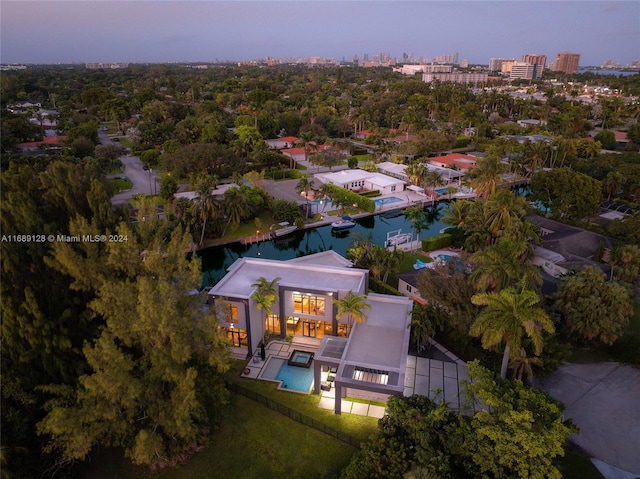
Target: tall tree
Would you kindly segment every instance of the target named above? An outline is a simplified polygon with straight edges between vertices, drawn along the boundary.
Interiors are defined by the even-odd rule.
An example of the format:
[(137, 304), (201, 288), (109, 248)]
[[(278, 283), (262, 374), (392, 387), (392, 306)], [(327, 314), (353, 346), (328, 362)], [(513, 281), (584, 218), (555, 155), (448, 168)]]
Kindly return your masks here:
[(498, 291), (509, 286), (513, 286), (519, 281), (523, 281), (527, 288), (533, 289), (541, 284), (542, 280), (538, 268), (530, 263), (531, 251), (528, 241), (516, 241), (506, 237), (501, 237), (497, 243), (475, 253), (471, 256), (471, 262), (476, 266), (470, 276), (472, 282), (479, 291), (484, 292), (489, 289), (493, 291)]
[(306, 207), (305, 212), (307, 220), (309, 216), (309, 192), (313, 190), (314, 186), (313, 180), (305, 176), (300, 179), (296, 185), (296, 192), (300, 193), (304, 192), (306, 203)]
[(591, 342), (595, 340), (605, 344), (612, 344), (621, 337), (625, 330), (633, 311), (631, 291), (622, 284), (614, 281), (607, 281), (606, 274), (594, 267), (586, 267), (585, 269), (574, 274), (565, 277), (556, 293), (555, 302), (555, 307), (561, 314), (572, 332), (576, 333), (582, 340)]
[(214, 197), (213, 192), (217, 184), (217, 177), (211, 176), (206, 176), (199, 179), (196, 185), (196, 191), (197, 195), (193, 201), (193, 206), (201, 220), (202, 226), (199, 244), (204, 244), (204, 239), (207, 223), (210, 218), (215, 218), (219, 209), (219, 205)]
[[(203, 311), (201, 296), (188, 293), (201, 283), (200, 261), (186, 256), (192, 238), (178, 229), (167, 237), (162, 229), (149, 241), (145, 241), (124, 224), (117, 232), (128, 241), (108, 244), (104, 269), (76, 268), (67, 271), (78, 280), (77, 288), (92, 289), (97, 297), (89, 306), (94, 314), (106, 320), (96, 341), (86, 343), (83, 350), (91, 371), (79, 378), (77, 386), (52, 386), (45, 389), (55, 396), (48, 404), (48, 413), (38, 426), (38, 432), (51, 438), (48, 449), (59, 453), (63, 461), (83, 460), (97, 446), (121, 446), (133, 463), (164, 466), (192, 453), (210, 434), (227, 399), (223, 378), (228, 366), (226, 340), (219, 329), (213, 311)], [(73, 245), (59, 244), (56, 253), (67, 250)], [(76, 276), (80, 270), (92, 279)], [(76, 260), (83, 262), (81, 253)]]
[(476, 294), (472, 298), (472, 302), (477, 305), (487, 307), (480, 314), (470, 328), (470, 335), (481, 338), (483, 348), (488, 349), (505, 342), (501, 369), (500, 373), (502, 378), (506, 378), (507, 369), (512, 349), (517, 353), (520, 349), (524, 335), (530, 338), (535, 354), (539, 355), (543, 346), (542, 331), (554, 332), (553, 322), (542, 308), (534, 306), (539, 303), (539, 296), (534, 292), (524, 288), (524, 284), (520, 284), (517, 288), (511, 287), (496, 292)]

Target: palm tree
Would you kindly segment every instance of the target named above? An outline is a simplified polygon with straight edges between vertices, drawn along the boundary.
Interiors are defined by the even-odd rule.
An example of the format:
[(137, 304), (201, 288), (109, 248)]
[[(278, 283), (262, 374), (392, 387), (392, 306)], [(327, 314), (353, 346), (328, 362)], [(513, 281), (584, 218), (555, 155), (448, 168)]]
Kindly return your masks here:
[(523, 281), (527, 287), (533, 288), (542, 282), (538, 268), (529, 262), (531, 251), (528, 241), (524, 240), (518, 241), (505, 237), (499, 239), (497, 243), (472, 254), (471, 260), (476, 266), (469, 278), (479, 292), (488, 290), (499, 291), (509, 286), (513, 286), (518, 281)]
[(610, 254), (611, 274), (610, 278), (612, 281), (616, 275), (621, 280), (627, 282), (633, 282), (638, 279), (638, 277), (640, 270), (640, 247), (636, 245), (624, 245), (613, 249)]
[(423, 185), (423, 180), (428, 170), (423, 164), (419, 163), (414, 163), (409, 165), (406, 170), (406, 174), (409, 178), (412, 184), (419, 186)]
[(278, 285), (281, 278), (277, 277), (270, 281), (263, 277), (259, 277), (251, 286), (255, 288), (250, 297), (256, 302), (256, 308), (261, 311), (263, 311), (267, 316), (272, 314), (272, 306), (279, 299)]
[(496, 191), (498, 185), (502, 179), (502, 175), (507, 169), (506, 165), (502, 163), (501, 156), (497, 150), (489, 147), (487, 157), (478, 160), (477, 165), (470, 173), (472, 179), (471, 184), (476, 190), (476, 197), (480, 197), (487, 198)]
[(554, 332), (554, 324), (543, 309), (535, 306), (539, 301), (539, 297), (534, 291), (526, 289), (523, 283), (516, 288), (510, 287), (497, 292), (476, 294), (472, 298), (472, 303), (479, 306), (488, 306), (480, 314), (470, 328), (470, 336), (481, 337), (483, 348), (488, 349), (492, 348), (503, 342), (505, 343), (501, 369), (501, 378), (506, 378), (507, 369), (512, 350), (519, 352), (522, 345), (523, 336), (527, 335), (531, 340), (535, 355), (539, 355), (543, 346), (542, 331)]
[(222, 211), (228, 218), (227, 224), (225, 226), (222, 236), (224, 236), (229, 225), (232, 224), (236, 227), (241, 223), (242, 219), (248, 215), (250, 209), (246, 194), (239, 188), (232, 187), (227, 190), (224, 195), (222, 205)]
[(492, 236), (493, 242), (505, 230), (510, 230), (515, 223), (521, 221), (521, 219), (526, 213), (526, 202), (524, 198), (517, 196), (509, 189), (502, 189), (497, 191), (488, 198), (485, 204), (485, 224), (486, 228)]
[(523, 381), (523, 375), (528, 383), (532, 383), (533, 379), (533, 371), (532, 366), (541, 366), (543, 363), (539, 357), (535, 356), (532, 357), (527, 355), (525, 348), (520, 348), (519, 352), (514, 357), (509, 363), (509, 369), (513, 369), (513, 379)]
[(202, 222), (202, 230), (199, 244), (202, 245), (204, 241), (204, 237), (206, 228), (207, 220), (217, 215), (219, 207), (214, 195), (213, 192), (217, 184), (217, 177), (213, 176), (207, 176), (200, 179), (196, 186), (196, 191), (197, 195), (194, 199), (194, 207), (198, 214)]
[(459, 229), (464, 229), (468, 219), (469, 213), (473, 203), (466, 200), (457, 200), (450, 203), (444, 210), (444, 215), (441, 221), (445, 224), (447, 224)]
[(355, 295), (352, 290), (349, 290), (343, 299), (333, 299), (333, 304), (337, 305), (336, 319), (340, 320), (343, 315), (348, 315), (349, 323), (349, 328), (351, 328), (354, 319), (358, 324), (367, 319), (367, 317), (363, 310), (371, 308), (370, 306), (366, 301), (366, 296), (362, 295)]
[(410, 220), (412, 224), (412, 228), (416, 231), (416, 241), (419, 241), (419, 238), (423, 224), (422, 222), (424, 219), (424, 212), (421, 207), (417, 206), (411, 206), (404, 210), (405, 217)]
[(612, 195), (619, 193), (626, 180), (625, 176), (621, 172), (617, 171), (610, 171), (603, 182), (603, 188), (604, 192), (608, 195), (606, 199), (611, 200)]
[(415, 303), (411, 315), (412, 319), (410, 325), (416, 345), (417, 352), (420, 353), (422, 348), (421, 347), (429, 337), (432, 337), (435, 333), (435, 328), (428, 313), (428, 309)]
[(299, 193), (305, 192), (306, 208), (306, 220), (309, 216), (309, 200), (308, 196), (310, 191), (314, 189), (314, 184), (313, 180), (308, 177), (302, 177), (297, 184), (295, 189)]

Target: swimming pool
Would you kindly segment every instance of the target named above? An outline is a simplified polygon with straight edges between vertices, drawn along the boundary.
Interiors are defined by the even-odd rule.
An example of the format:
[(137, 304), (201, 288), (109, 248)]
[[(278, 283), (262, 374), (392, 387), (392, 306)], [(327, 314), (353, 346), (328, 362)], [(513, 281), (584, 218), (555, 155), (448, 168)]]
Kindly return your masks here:
[(447, 194), (448, 192), (447, 188), (440, 188), (433, 190), (440, 195)]
[(287, 365), (287, 359), (275, 357), (271, 357), (262, 372), (259, 378), (280, 382), (279, 389), (284, 389), (307, 394), (310, 393), (314, 378), (313, 368), (304, 368)]
[(381, 206), (395, 203), (404, 201), (402, 199), (392, 196), (390, 197), (374, 199), (376, 206)]

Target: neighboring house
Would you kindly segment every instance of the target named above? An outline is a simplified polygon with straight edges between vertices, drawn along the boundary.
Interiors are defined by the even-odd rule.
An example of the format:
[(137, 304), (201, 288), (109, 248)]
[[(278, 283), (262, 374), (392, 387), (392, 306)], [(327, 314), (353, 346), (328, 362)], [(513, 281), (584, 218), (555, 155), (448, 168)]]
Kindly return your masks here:
[(541, 120), (535, 119), (524, 119), (522, 120), (518, 120), (517, 123), (520, 126), (526, 128), (530, 128), (539, 127), (543, 125), (544, 124)]
[(45, 150), (51, 148), (59, 148), (61, 143), (68, 138), (65, 136), (53, 136), (47, 137), (42, 141), (22, 143), (15, 145), (22, 153), (30, 153), (30, 154), (43, 152)]
[[(336, 367), (336, 413), (340, 414), (340, 399), (347, 395), (347, 388), (402, 395), (408, 348), (412, 302), (404, 297), (370, 294), (366, 299), (371, 308), (366, 310), (367, 319), (358, 325), (345, 315), (336, 319), (337, 307), (333, 302), (333, 298), (342, 298), (350, 291), (357, 295), (366, 295), (368, 288), (369, 271), (353, 268), (351, 262), (331, 250), (286, 261), (270, 260), (258, 258), (240, 258), (228, 269), (228, 273), (209, 292), (210, 302), (217, 310), (220, 327), (226, 332), (234, 353), (250, 356), (258, 351), (261, 342), (267, 333), (320, 346), (314, 360), (315, 392), (320, 393), (320, 368)], [(254, 284), (260, 277), (272, 281), (277, 277), (278, 299), (272, 306), (272, 314), (268, 315), (258, 307), (252, 296), (255, 290)]]
[(265, 142), (271, 149), (275, 149), (279, 150), (287, 148), (293, 148), (299, 140), (299, 138), (292, 136), (283, 137), (274, 139), (265, 140)]
[(617, 148), (621, 149), (625, 149), (627, 146), (629, 142), (628, 135), (627, 137), (627, 132), (618, 131), (614, 131), (614, 136), (617, 143)]
[(410, 182), (408, 175), (406, 173), (407, 165), (390, 162), (381, 162), (376, 165), (379, 172), (386, 175), (393, 177), (408, 183)]
[(313, 176), (324, 184), (330, 183), (349, 190), (358, 191), (366, 190), (373, 191), (378, 190), (383, 195), (403, 192), (405, 185), (405, 181), (379, 173), (364, 171), (366, 170), (342, 170), (338, 172), (330, 173), (320, 173)]
[(462, 171), (467, 171), (476, 166), (476, 157), (458, 153), (452, 153), (442, 156), (429, 158), (429, 163), (442, 168), (449, 168), (456, 167)]
[(404, 295), (410, 298), (417, 303), (424, 305), (427, 302), (422, 297), (418, 289), (418, 276), (422, 270), (419, 269), (414, 269), (414, 270), (398, 274), (397, 276), (399, 284), (398, 285), (398, 290)]
[[(222, 196), (231, 188), (238, 188), (238, 184), (230, 183), (228, 184), (218, 185), (212, 192), (212, 196)], [(193, 200), (199, 196), (196, 191), (186, 191), (184, 192), (178, 192), (173, 195), (175, 199), (185, 198), (188, 200)]]
[(593, 256), (599, 248), (610, 249), (614, 246), (611, 238), (576, 227), (568, 225), (537, 215), (530, 215), (526, 218), (540, 227), (542, 244), (534, 248), (534, 256), (532, 263), (540, 267), (547, 273), (556, 278), (572, 270), (578, 270), (588, 266), (594, 266), (600, 269), (608, 275), (610, 274), (610, 266), (593, 260)]

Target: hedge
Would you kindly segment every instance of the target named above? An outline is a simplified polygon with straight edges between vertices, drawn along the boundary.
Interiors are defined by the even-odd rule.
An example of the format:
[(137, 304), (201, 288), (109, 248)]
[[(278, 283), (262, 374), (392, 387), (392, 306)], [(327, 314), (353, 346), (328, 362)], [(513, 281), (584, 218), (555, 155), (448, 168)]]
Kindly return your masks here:
[(380, 280), (374, 278), (370, 276), (369, 279), (369, 288), (372, 292), (376, 293), (393, 295), (400, 296), (404, 296), (398, 290)]
[(453, 240), (453, 235), (446, 233), (441, 235), (430, 238), (422, 239), (422, 249), (425, 251), (431, 251), (447, 247), (451, 245)]
[(329, 195), (334, 203), (341, 204), (347, 206), (353, 205), (367, 212), (371, 213), (375, 213), (375, 202), (368, 198), (364, 197), (359, 194), (341, 187), (336, 186), (332, 184), (326, 184)]

